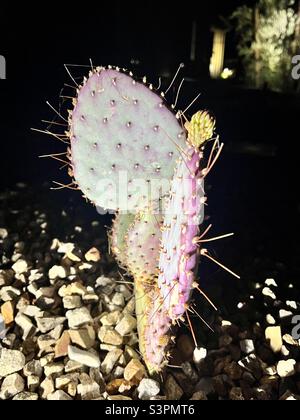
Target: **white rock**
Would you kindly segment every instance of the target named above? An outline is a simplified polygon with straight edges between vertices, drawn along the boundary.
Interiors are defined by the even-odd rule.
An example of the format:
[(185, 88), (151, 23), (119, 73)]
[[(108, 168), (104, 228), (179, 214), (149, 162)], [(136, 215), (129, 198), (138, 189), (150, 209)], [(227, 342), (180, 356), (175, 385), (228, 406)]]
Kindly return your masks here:
[(47, 396), (47, 400), (52, 401), (69, 401), (73, 399), (68, 395), (68, 394), (61, 390), (59, 390), (55, 392), (51, 394), (50, 394)]
[(61, 325), (65, 322), (66, 318), (64, 317), (54, 317), (48, 318), (44, 317), (46, 318), (36, 318), (36, 321), (39, 331), (44, 334), (54, 329), (59, 325)]
[(23, 370), (23, 374), (28, 377), (28, 376), (32, 376), (30, 375), (41, 377), (43, 373), (43, 370), (41, 364), (39, 360), (32, 360), (26, 364)]
[(50, 249), (52, 250), (56, 250), (58, 249), (60, 245), (60, 241), (56, 238), (54, 238), (51, 245)]
[(22, 401), (26, 400), (31, 401), (37, 401), (39, 398), (38, 394), (30, 392), (22, 392), (18, 394), (13, 398), (13, 401)]
[(87, 290), (85, 286), (78, 282), (74, 282), (68, 285), (64, 285), (59, 289), (58, 293), (60, 297), (72, 296), (73, 295), (78, 295), (83, 297), (87, 292)]
[(27, 316), (33, 318), (40, 318), (44, 317), (44, 311), (40, 311), (42, 310), (36, 306), (30, 305), (26, 306), (25, 307), (25, 308), (21, 310), (22, 313)]
[(274, 292), (268, 287), (266, 287), (262, 290), (262, 294), (267, 297), (272, 298), (270, 299), (276, 300), (276, 296)]
[(55, 265), (50, 269), (48, 273), (49, 279), (54, 280), (58, 278), (63, 279), (64, 279), (68, 276), (67, 275), (65, 268), (61, 266)]
[(40, 382), (40, 378), (37, 376), (31, 375), (27, 377), (27, 387), (30, 392), (34, 392), (38, 389)]
[(78, 267), (80, 271), (89, 270), (93, 267), (92, 264), (88, 263), (83, 263)]
[(120, 311), (114, 311), (109, 313), (105, 312), (101, 315), (100, 319), (99, 319), (103, 326), (115, 326), (120, 320), (122, 316)]
[(63, 363), (48, 363), (44, 368), (44, 372), (46, 377), (53, 377), (53, 375), (61, 375), (64, 371), (64, 367), (65, 367)]
[(130, 346), (126, 345), (125, 348), (125, 355), (127, 360), (134, 359), (140, 359), (140, 357), (138, 353), (133, 349)]
[(26, 273), (28, 269), (28, 265), (26, 261), (21, 259), (20, 259), (14, 264), (13, 264), (12, 268), (15, 272), (17, 274), (21, 274)]
[(18, 289), (14, 287), (10, 286), (6, 286), (1, 288), (0, 289), (0, 299), (4, 301), (4, 302), (11, 301), (15, 299), (19, 296), (21, 295), (21, 291)]
[(297, 310), (297, 303), (294, 301), (286, 301), (286, 305), (291, 308), (295, 310)]
[(57, 340), (53, 339), (50, 335), (40, 335), (38, 338), (37, 343), (40, 350), (46, 350), (50, 348), (50, 347), (55, 345), (56, 341)]
[(4, 228), (0, 228), (0, 239), (2, 239), (2, 240), (6, 238), (8, 235), (8, 231)]
[(59, 241), (54, 244), (59, 246), (58, 247), (57, 252), (62, 254), (66, 254), (70, 253), (74, 250), (75, 246), (73, 243), (64, 243)]
[(56, 293), (56, 289), (52, 286), (50, 287), (42, 287), (38, 289), (37, 298), (41, 297), (52, 298), (54, 297)]
[(271, 367), (267, 367), (263, 370), (265, 370), (266, 375), (271, 376), (273, 376), (277, 374), (277, 371), (276, 366), (269, 366)]
[(101, 255), (98, 249), (94, 247), (93, 246), (85, 255), (85, 257), (86, 261), (91, 262), (97, 262), (101, 259)]
[(271, 287), (271, 286), (275, 287), (279, 287), (278, 286), (275, 280), (273, 279), (266, 279), (265, 284), (267, 285), (265, 286)]
[(86, 373), (82, 373), (80, 376), (80, 383), (77, 388), (77, 393), (81, 396), (82, 400), (93, 400), (100, 397), (101, 396), (101, 392), (99, 384), (95, 381), (88, 375)]
[(273, 327), (268, 327), (265, 331), (265, 337), (267, 341), (269, 341), (271, 349), (272, 349), (274, 353), (276, 353), (280, 352), (283, 344), (282, 338), (281, 327), (279, 326), (275, 326)]
[(287, 310), (282, 309), (279, 311), (279, 315), (280, 319), (288, 318), (289, 317), (293, 316), (293, 313), (291, 311), (287, 311)]
[(195, 348), (193, 355), (193, 360), (195, 364), (198, 364), (207, 357), (207, 349), (203, 348), (199, 347), (201, 348)]
[(90, 351), (87, 351), (81, 350), (73, 346), (69, 345), (68, 350), (68, 355), (70, 360), (77, 362), (85, 366), (87, 366), (93, 368), (99, 368), (100, 366), (100, 360), (98, 355)]
[(95, 303), (99, 301), (99, 296), (95, 293), (93, 292), (92, 292), (85, 294), (83, 297), (83, 302), (86, 304), (91, 304)]
[(136, 318), (128, 314), (127, 313), (117, 325), (115, 328), (116, 331), (122, 336), (128, 335), (131, 332), (136, 329), (137, 323)]
[(87, 328), (83, 328), (78, 330), (69, 330), (69, 335), (71, 340), (73, 344), (77, 345), (82, 348), (86, 350), (88, 350), (94, 346), (95, 342), (96, 334), (94, 329), (93, 326), (87, 326)]
[(65, 371), (68, 375), (68, 373), (80, 372), (84, 370), (85, 368), (85, 366), (80, 363), (70, 360), (69, 360), (65, 366)]
[(299, 345), (298, 341), (294, 339), (291, 335), (287, 334), (286, 333), (283, 337), (284, 342), (292, 346), (299, 346)]
[(41, 395), (43, 399), (47, 399), (48, 395), (52, 394), (55, 390), (54, 386), (54, 382), (52, 378), (51, 377), (47, 377), (40, 385), (40, 387)]
[[(15, 252), (12, 257), (11, 260), (12, 262), (16, 263), (22, 256), (22, 254), (21, 253), (17, 253)], [(16, 277), (18, 274), (19, 273), (16, 273)]]
[(36, 281), (41, 279), (44, 275), (43, 273), (40, 273), (38, 269), (32, 269), (31, 271), (30, 269), (29, 281), (30, 282)]
[(144, 378), (140, 383), (137, 390), (139, 399), (144, 400), (150, 400), (151, 397), (154, 397), (158, 395), (160, 391), (160, 386), (158, 382), (152, 379)]
[(130, 290), (129, 289), (127, 285), (123, 284), (118, 284), (115, 289), (116, 291), (121, 293), (124, 296), (125, 300), (129, 300), (132, 296), (132, 291)]
[(124, 315), (126, 313), (130, 314), (134, 314), (135, 312), (135, 298), (131, 298), (128, 302), (123, 311)]
[(255, 351), (254, 341), (250, 339), (245, 339), (240, 342), (240, 347), (243, 353), (248, 354), (249, 354)]
[(290, 354), (290, 352), (284, 344), (281, 349), (281, 353), (284, 357), (288, 357)]
[(300, 397), (296, 395), (295, 395), (291, 392), (289, 390), (285, 392), (280, 398), (281, 402), (282, 400), (289, 401), (293, 401), (300, 400)]
[(124, 374), (125, 368), (120, 366), (118, 366), (114, 369), (113, 373), (113, 377), (116, 379), (118, 379), (123, 378)]
[(111, 327), (102, 326), (99, 330), (98, 335), (99, 339), (101, 343), (119, 346), (123, 344), (123, 338), (116, 330)]
[(27, 291), (33, 295), (37, 298), (38, 298), (38, 287), (35, 282), (33, 282), (29, 284), (27, 288)]
[(289, 377), (294, 375), (295, 374), (295, 370), (296, 362), (294, 359), (290, 359), (288, 360), (283, 360), (278, 362), (277, 367), (277, 372), (280, 377), (283, 378)]
[(18, 326), (22, 329), (23, 333), (23, 337), (22, 337), (24, 341), (28, 338), (35, 336), (37, 332), (37, 330), (36, 328), (31, 321), (30, 318), (23, 314), (22, 314), (19, 312), (15, 318), (15, 321)]
[(66, 315), (68, 320), (69, 328), (72, 329), (76, 329), (86, 324), (92, 323), (93, 319), (89, 311), (86, 307), (82, 307), (82, 308), (75, 309), (73, 310), (67, 311)]
[(102, 372), (106, 375), (110, 374), (114, 367), (117, 362), (123, 353), (124, 352), (120, 349), (114, 349), (110, 351), (109, 351), (106, 356), (103, 362), (102, 363), (101, 368)]
[(96, 283), (96, 288), (101, 287), (105, 287), (112, 284), (113, 282), (113, 280), (109, 278), (104, 276), (99, 276), (101, 277), (97, 278)]
[(266, 317), (266, 322), (270, 325), (275, 325), (276, 323), (276, 321), (274, 317), (270, 314), (269, 313)]
[(25, 357), (22, 352), (15, 350), (9, 350), (2, 348), (4, 349), (0, 349), (0, 378), (5, 377), (11, 374), (18, 372), (23, 369), (24, 365), (25, 367), (25, 361), (26, 363)]
[(41, 366), (44, 367), (50, 363), (53, 362), (53, 361), (55, 357), (55, 353), (54, 352), (52, 353), (46, 354), (45, 356), (40, 359)]
[(77, 295), (73, 295), (71, 296), (67, 296), (63, 297), (63, 304), (64, 308), (70, 310), (80, 308), (82, 305), (81, 297)]
[(24, 390), (25, 385), (24, 380), (18, 373), (14, 373), (14, 374), (8, 376), (4, 379), (1, 387), (1, 391), (0, 398), (5, 400), (6, 399), (14, 397), (16, 395)]

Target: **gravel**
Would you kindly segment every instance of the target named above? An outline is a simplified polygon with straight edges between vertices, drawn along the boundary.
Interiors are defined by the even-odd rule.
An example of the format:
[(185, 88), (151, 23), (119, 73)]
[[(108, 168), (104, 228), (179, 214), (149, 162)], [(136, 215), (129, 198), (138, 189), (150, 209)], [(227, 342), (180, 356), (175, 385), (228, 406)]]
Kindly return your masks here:
[(300, 340), (292, 337), (291, 317), (299, 314), (299, 291), (294, 280), (282, 284), (279, 279), (258, 276), (238, 289), (236, 300), (229, 305), (219, 298), (219, 313), (214, 313), (201, 301), (201, 314), (214, 330), (214, 334), (196, 319), (191, 319), (196, 331), (197, 347), (188, 329), (179, 330), (168, 366), (160, 376), (150, 378), (139, 354), (131, 279), (120, 272), (108, 251), (106, 236), (101, 222), (86, 217), (86, 211), (81, 215), (69, 204), (54, 208), (47, 200), (49, 192), (37, 202), (30, 188), (21, 190), (17, 188), (1, 195), (0, 200), (5, 200), (5, 205), (0, 207), (0, 399), (25, 400), (170, 400), (300, 400)]

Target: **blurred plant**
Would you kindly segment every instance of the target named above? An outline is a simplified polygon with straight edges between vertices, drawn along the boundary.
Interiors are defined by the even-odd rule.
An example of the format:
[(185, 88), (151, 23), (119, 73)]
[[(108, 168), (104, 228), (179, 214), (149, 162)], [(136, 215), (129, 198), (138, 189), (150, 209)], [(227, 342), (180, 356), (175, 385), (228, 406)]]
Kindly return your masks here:
[(240, 7), (232, 14), (231, 18), (235, 23), (235, 27), (239, 38), (238, 49), (238, 53), (243, 62), (247, 82), (257, 88), (267, 87), (273, 90), (286, 90), (292, 87), (292, 81), (290, 76), (291, 64), (299, 36), (299, 17), (294, 9), (295, 4), (295, 0), (259, 0), (253, 9), (249, 7), (245, 6)]

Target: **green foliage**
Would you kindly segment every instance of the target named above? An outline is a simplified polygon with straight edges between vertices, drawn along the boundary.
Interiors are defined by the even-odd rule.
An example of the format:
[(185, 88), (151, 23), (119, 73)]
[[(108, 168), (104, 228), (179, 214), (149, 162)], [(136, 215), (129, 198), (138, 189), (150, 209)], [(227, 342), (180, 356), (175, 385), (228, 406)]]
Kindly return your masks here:
[(238, 53), (243, 62), (246, 78), (248, 83), (258, 88), (265, 87), (275, 90), (284, 90), (288, 89), (291, 83), (290, 71), (298, 17), (293, 8), (294, 0), (259, 0), (256, 7), (253, 9), (246, 6), (239, 7), (230, 18), (235, 22), (235, 27), (239, 38), (238, 47)]

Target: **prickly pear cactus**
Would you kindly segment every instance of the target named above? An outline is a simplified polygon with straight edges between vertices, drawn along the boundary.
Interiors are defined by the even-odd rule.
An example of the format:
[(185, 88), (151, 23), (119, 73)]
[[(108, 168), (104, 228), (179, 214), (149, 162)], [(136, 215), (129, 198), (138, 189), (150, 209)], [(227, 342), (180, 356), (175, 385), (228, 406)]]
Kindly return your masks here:
[(152, 287), (145, 287), (141, 284), (137, 283), (136, 292), (136, 312), (141, 354), (143, 354), (144, 359), (150, 373), (150, 374), (160, 372), (168, 362), (169, 354), (169, 350), (172, 338), (171, 333), (171, 321), (163, 304), (163, 300), (157, 287), (153, 283)]
[[(73, 179), (72, 185), (81, 190), (85, 197), (98, 207), (113, 210), (116, 214), (109, 236), (111, 249), (119, 263), (134, 278), (140, 350), (150, 373), (161, 371), (167, 362), (171, 340), (171, 325), (182, 318), (187, 309), (194, 285), (199, 252), (199, 226), (203, 217), (205, 199), (203, 181), (207, 171), (202, 167), (203, 149), (205, 142), (213, 136), (215, 121), (206, 111), (198, 111), (189, 122), (183, 113), (175, 115), (167, 105), (163, 93), (157, 94), (150, 84), (136, 81), (131, 74), (116, 68), (99, 67), (92, 71), (77, 90), (77, 96), (73, 101), (74, 109), (69, 112), (69, 129), (67, 133), (70, 143), (66, 156), (70, 161), (69, 173)], [(181, 125), (179, 117), (185, 117), (185, 126)]]
[(150, 211), (137, 214), (134, 222), (128, 230), (126, 237), (126, 256), (127, 266), (133, 277), (145, 282), (151, 282), (158, 277), (158, 267), (159, 251), (161, 236), (162, 216), (158, 214), (154, 214)]
[[(174, 113), (169, 110), (163, 97), (154, 92), (152, 87), (136, 81), (130, 74), (123, 73), (118, 69), (108, 69), (99, 67), (87, 78), (78, 90), (78, 95), (74, 103), (74, 108), (69, 117), (69, 133), (71, 145), (71, 160), (74, 178), (79, 187), (86, 197), (100, 208), (123, 211), (135, 212), (141, 209), (148, 208), (150, 204), (148, 190), (149, 184), (162, 179), (170, 180), (172, 176), (177, 159), (180, 154), (179, 149), (185, 147), (186, 136), (185, 131), (179, 123)], [(169, 191), (162, 191), (163, 196)]]
[[(132, 215), (128, 215), (127, 219), (122, 215), (118, 215), (115, 220), (112, 232), (112, 243), (120, 242), (123, 234), (121, 246), (122, 252), (118, 252), (116, 255), (119, 260), (121, 255), (123, 266), (134, 278), (136, 303), (136, 313), (140, 344), (140, 351), (148, 368), (151, 373), (160, 371), (165, 365), (167, 358), (167, 350), (170, 340), (170, 320), (164, 306), (157, 285), (159, 250), (161, 238), (162, 214), (156, 214), (152, 211), (136, 213), (132, 223), (128, 224), (128, 219), (132, 219)], [(124, 228), (126, 224), (127, 229)]]
[(203, 216), (204, 198), (204, 194), (201, 170), (200, 166), (202, 154), (199, 150), (195, 150), (191, 148), (185, 157), (180, 158), (176, 169), (171, 188), (169, 201), (167, 205), (163, 228), (159, 266), (160, 272), (158, 279), (158, 283), (166, 310), (173, 321), (181, 317), (186, 311), (195, 279), (195, 270), (197, 265), (198, 253), (198, 246), (195, 240), (199, 233), (199, 225)]
[(188, 132), (188, 143), (190, 147), (178, 160), (171, 187), (170, 195), (167, 203), (163, 228), (159, 266), (158, 286), (160, 289), (166, 311), (173, 323), (184, 315), (189, 306), (189, 302), (195, 283), (195, 276), (198, 263), (199, 249), (198, 238), (201, 224), (204, 217), (205, 194), (204, 187), (205, 169), (201, 168), (203, 156), (203, 146), (205, 142), (212, 138), (215, 126), (215, 121), (207, 111), (198, 111), (185, 126)]
[(111, 230), (109, 234), (110, 248), (112, 252), (117, 260), (120, 266), (126, 269), (127, 261), (127, 246), (126, 239), (127, 233), (129, 229), (134, 222), (135, 218), (135, 215), (130, 213), (117, 213), (113, 221), (113, 225)]

